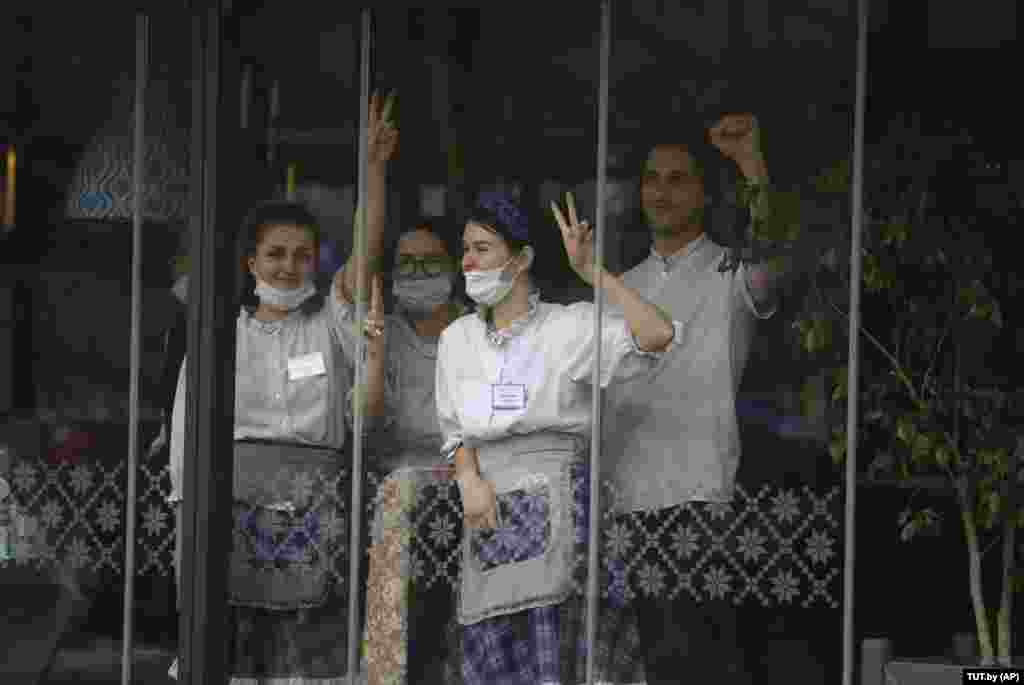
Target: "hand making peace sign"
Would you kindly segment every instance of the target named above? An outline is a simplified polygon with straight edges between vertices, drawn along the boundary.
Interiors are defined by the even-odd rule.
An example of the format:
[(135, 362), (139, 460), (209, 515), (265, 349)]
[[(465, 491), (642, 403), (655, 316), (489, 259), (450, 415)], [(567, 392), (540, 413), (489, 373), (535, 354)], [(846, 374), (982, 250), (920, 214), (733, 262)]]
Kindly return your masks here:
[(567, 192), (566, 197), (568, 212), (568, 221), (555, 202), (551, 202), (551, 208), (562, 233), (563, 241), (572, 269), (587, 283), (593, 285), (594, 264), (593, 253), (593, 230), (587, 221), (580, 222), (577, 213), (572, 192)]
[(398, 131), (391, 120), (390, 115), (396, 95), (395, 91), (391, 91), (382, 104), (380, 95), (376, 91), (370, 98), (368, 129), (369, 144), (368, 159), (370, 164), (380, 164), (388, 162), (393, 157), (398, 141)]

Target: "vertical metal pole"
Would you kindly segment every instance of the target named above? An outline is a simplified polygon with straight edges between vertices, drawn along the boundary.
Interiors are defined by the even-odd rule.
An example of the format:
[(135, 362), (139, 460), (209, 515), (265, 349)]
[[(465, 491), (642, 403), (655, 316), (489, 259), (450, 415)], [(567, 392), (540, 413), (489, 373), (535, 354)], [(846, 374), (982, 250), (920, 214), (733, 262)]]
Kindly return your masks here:
[(848, 386), (847, 419), (847, 453), (845, 477), (845, 517), (843, 615), (843, 685), (853, 685), (855, 651), (853, 619), (854, 601), (855, 540), (855, 514), (857, 475), (859, 346), (859, 334), (861, 318), (860, 303), (862, 271), (862, 246), (864, 153), (864, 122), (866, 91), (868, 16), (868, 0), (858, 0), (858, 19), (854, 141), (851, 198), (851, 254)]
[[(353, 409), (352, 481), (349, 583), (348, 622), (348, 681), (350, 685), (356, 685), (356, 676), (359, 666), (359, 648), (362, 638), (359, 628), (359, 575), (361, 556), (362, 494), (362, 442), (364, 415), (361, 398), (365, 387), (365, 339), (360, 333), (357, 337), (355, 368), (355, 405)], [(352, 251), (357, 265), (356, 310), (357, 331), (362, 332), (366, 311), (364, 282), (367, 266), (366, 262), (368, 146), (368, 118), (371, 42), (371, 10), (364, 7), (361, 18), (361, 31), (359, 125), (358, 208)]]
[[(222, 87), (236, 78), (235, 47), (227, 33), (224, 0), (195, 0), (190, 3), (193, 52), (191, 148), (190, 154), (192, 209), (190, 220), (190, 253), (192, 257), (188, 298), (186, 416), (183, 482), (183, 553), (179, 680), (184, 685), (223, 685), (228, 680), (230, 632), (226, 600), (233, 500), (233, 456), (238, 304), (232, 291), (236, 283), (235, 250), (242, 183), (227, 183), (228, 164), (222, 163), (238, 152), (237, 90)], [(231, 167), (233, 181), (237, 181), (239, 170)]]
[(136, 16), (136, 57), (133, 158), (133, 211), (130, 357), (129, 442), (126, 472), (127, 490), (125, 505), (126, 530), (125, 534), (124, 593), (121, 684), (128, 685), (132, 682), (133, 626), (137, 492), (137, 477), (139, 442), (139, 397), (142, 281), (141, 275), (142, 255), (142, 230), (145, 182), (145, 99), (148, 74), (149, 32), (149, 19), (143, 12)]
[(588, 519), (588, 553), (586, 642), (587, 648), (586, 668), (588, 685), (595, 683), (596, 657), (595, 651), (599, 589), (598, 561), (599, 557), (600, 493), (602, 418), (601, 366), (602, 362), (601, 330), (604, 296), (601, 286), (602, 267), (604, 263), (604, 244), (606, 221), (606, 197), (609, 67), (611, 40), (611, 0), (603, 0), (601, 8), (599, 107), (595, 221), (596, 225), (595, 248), (594, 316), (595, 358), (592, 381), (593, 395), (591, 436), (590, 491)]

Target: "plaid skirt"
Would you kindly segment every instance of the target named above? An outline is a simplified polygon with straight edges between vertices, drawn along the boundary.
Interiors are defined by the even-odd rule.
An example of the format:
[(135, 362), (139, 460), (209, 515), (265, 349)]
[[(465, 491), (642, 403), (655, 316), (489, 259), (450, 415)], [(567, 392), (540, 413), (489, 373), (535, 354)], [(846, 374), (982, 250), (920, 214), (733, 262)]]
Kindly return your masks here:
[[(579, 461), (572, 470), (573, 515), (575, 532), (576, 562), (574, 569), (574, 593), (565, 602), (483, 620), (472, 625), (459, 626), (458, 642), (454, 650), (459, 657), (464, 685), (576, 685), (585, 682), (587, 653), (586, 630), (586, 586), (589, 498), (589, 468)], [(623, 684), (644, 682), (643, 658), (635, 616), (605, 598), (600, 600), (595, 657), (597, 682)], [(501, 549), (482, 550), (487, 557), (500, 557), (503, 553)]]

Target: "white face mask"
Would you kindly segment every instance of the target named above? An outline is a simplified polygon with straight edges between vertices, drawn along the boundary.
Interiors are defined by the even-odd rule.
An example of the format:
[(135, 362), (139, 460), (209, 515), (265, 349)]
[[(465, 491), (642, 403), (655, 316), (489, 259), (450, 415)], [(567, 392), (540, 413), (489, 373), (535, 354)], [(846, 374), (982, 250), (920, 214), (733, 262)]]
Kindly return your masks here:
[(395, 279), (392, 290), (397, 306), (411, 314), (422, 315), (431, 313), (440, 306), (446, 304), (450, 299), (453, 287), (453, 278), (449, 275), (439, 275), (426, 278), (416, 279)]
[[(511, 291), (519, 274), (511, 275), (506, 275), (505, 270), (514, 258), (510, 258), (503, 266), (494, 269), (465, 272), (467, 295), (480, 305), (493, 307), (501, 302)], [(529, 247), (524, 247), (523, 254), (527, 256), (528, 264), (532, 257)]]
[(312, 281), (307, 279), (303, 285), (298, 288), (285, 290), (276, 288), (266, 283), (257, 277), (256, 282), (255, 294), (262, 303), (273, 307), (290, 311), (296, 309), (317, 292)]

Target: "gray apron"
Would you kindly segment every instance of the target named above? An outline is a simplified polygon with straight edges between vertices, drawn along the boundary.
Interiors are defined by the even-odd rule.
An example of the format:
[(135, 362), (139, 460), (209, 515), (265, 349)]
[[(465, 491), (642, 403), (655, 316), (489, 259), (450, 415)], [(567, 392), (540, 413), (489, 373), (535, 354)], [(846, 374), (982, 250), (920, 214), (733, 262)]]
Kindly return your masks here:
[(470, 625), (489, 618), (560, 603), (572, 594), (575, 547), (571, 466), (584, 457), (583, 437), (566, 434), (545, 433), (512, 437), (479, 445), (477, 453), (481, 476), (494, 484), (498, 506), (498, 526), (496, 530), (476, 531), (464, 526), (461, 577), (458, 606), (458, 619), (461, 625)]
[(347, 461), (343, 452), (330, 448), (258, 441), (237, 441), (234, 445), (234, 508), (233, 543), (229, 573), (229, 604), (280, 611), (317, 607), (326, 602), (332, 583), (331, 562), (340, 545), (347, 545), (347, 526), (338, 517), (344, 508), (339, 499), (348, 480)]

